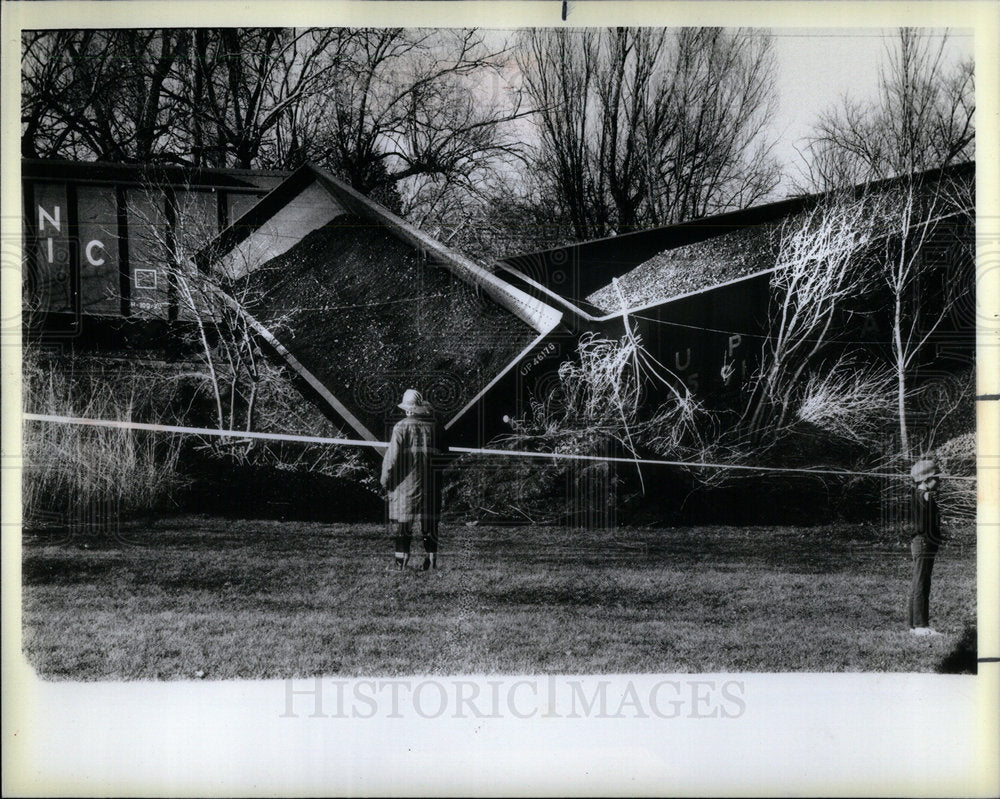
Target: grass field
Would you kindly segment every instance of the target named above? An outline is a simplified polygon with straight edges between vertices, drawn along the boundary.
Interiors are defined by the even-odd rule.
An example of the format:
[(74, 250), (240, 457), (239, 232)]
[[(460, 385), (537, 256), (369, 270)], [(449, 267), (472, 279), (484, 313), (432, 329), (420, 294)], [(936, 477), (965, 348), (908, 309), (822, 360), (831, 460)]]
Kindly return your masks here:
[(916, 639), (906, 631), (905, 602), (909, 577), (909, 550), (877, 526), (629, 528), (590, 530), (443, 525), (442, 568), (436, 572), (390, 572), (391, 548), (383, 526), (232, 520), (190, 517), (165, 520), (110, 536), (92, 537), (25, 534), (23, 557), (23, 629), (25, 654), (41, 676), (60, 679), (205, 679), (346, 675), (551, 673), (639, 673), (733, 671), (958, 671), (975, 669), (975, 547), (972, 527), (957, 532), (937, 560), (931, 601), (932, 623), (944, 636)]

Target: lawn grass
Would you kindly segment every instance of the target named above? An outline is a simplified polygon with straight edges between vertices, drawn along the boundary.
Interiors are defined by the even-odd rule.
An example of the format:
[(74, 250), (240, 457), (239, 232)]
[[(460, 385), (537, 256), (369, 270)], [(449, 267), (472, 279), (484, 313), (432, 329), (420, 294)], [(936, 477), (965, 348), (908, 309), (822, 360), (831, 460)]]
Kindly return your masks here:
[(976, 559), (973, 529), (959, 530), (937, 559), (931, 603), (933, 624), (944, 636), (916, 639), (906, 631), (905, 602), (909, 579), (909, 552), (895, 537), (877, 526), (625, 528), (594, 530), (443, 525), (442, 568), (435, 572), (391, 572), (391, 546), (383, 526), (264, 521), (186, 517), (135, 527), (114, 538), (25, 534), (23, 557), (23, 627), (25, 656), (43, 677), (59, 679), (116, 679), (267, 678), (330, 675), (609, 673), (748, 671), (929, 671), (974, 669)]

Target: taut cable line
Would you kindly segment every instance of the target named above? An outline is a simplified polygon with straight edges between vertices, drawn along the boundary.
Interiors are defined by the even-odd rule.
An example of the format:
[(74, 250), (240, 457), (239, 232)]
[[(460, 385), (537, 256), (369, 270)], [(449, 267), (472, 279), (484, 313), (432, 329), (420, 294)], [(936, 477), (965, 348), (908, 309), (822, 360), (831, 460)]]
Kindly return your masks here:
[[(570, 453), (543, 452), (450, 446), (448, 452), (464, 454), (603, 462), (702, 469), (724, 469), (746, 471), (824, 475), (875, 477), (910, 480), (909, 473), (884, 472), (813, 468), (758, 466), (692, 461), (583, 455)], [(24, 420), (30, 421), (132, 430), (142, 430), (156, 433), (183, 434), (327, 445), (353, 446), (383, 449), (388, 447), (388, 442), (352, 439), (177, 426), (116, 420), (108, 420), (26, 413), (21, 414)], [(976, 477), (942, 475), (949, 480), (975, 481)]]

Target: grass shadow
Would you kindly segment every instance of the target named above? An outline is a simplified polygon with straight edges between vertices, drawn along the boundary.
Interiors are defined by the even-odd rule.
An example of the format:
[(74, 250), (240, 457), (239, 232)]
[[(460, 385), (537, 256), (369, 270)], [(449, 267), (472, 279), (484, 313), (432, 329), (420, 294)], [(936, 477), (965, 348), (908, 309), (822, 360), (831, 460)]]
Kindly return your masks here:
[(948, 674), (977, 674), (978, 669), (977, 646), (977, 629), (975, 625), (967, 625), (964, 630), (960, 639), (953, 650), (941, 660), (936, 669), (937, 673)]
[(100, 580), (110, 574), (115, 567), (114, 562), (94, 562), (71, 556), (49, 555), (44, 557), (28, 556), (22, 560), (22, 580), (24, 585), (68, 585), (80, 583), (87, 584)]

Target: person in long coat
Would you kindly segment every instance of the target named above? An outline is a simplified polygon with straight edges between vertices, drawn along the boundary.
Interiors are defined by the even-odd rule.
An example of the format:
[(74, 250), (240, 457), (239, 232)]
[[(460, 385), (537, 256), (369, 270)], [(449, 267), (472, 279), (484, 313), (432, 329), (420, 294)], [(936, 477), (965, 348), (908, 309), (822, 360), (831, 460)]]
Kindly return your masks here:
[(435, 419), (433, 408), (416, 389), (407, 389), (399, 406), (407, 415), (395, 424), (383, 460), (380, 483), (388, 493), (388, 514), (390, 522), (394, 527), (394, 555), (396, 568), (401, 571), (407, 567), (410, 556), (410, 548), (414, 525), (419, 525), (425, 552), (422, 570), (438, 567), (438, 539), (441, 498), (441, 471), (443, 459), (443, 432)]

